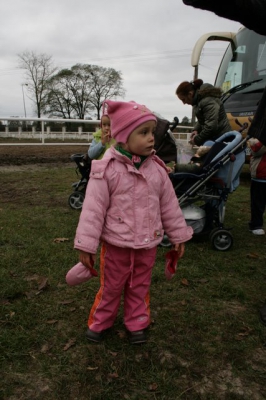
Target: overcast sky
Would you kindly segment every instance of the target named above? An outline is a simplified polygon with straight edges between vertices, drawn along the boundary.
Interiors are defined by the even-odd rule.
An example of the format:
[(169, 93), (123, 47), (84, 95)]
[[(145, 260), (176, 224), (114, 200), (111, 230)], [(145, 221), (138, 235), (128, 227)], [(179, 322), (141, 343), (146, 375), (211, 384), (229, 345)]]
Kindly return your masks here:
[[(190, 64), (192, 50), (197, 40), (202, 34), (213, 31), (238, 31), (240, 24), (216, 16), (210, 12), (194, 9), (183, 4), (182, 0), (137, 0), (133, 1), (123, 0), (45, 0), (11, 0), (1, 2), (0, 47), (0, 117), (15, 116), (24, 116), (22, 85), (25, 81), (25, 72), (18, 68), (18, 54), (28, 51), (51, 56), (56, 67), (69, 68), (78, 63), (111, 67), (121, 72), (126, 92), (124, 101), (134, 100), (147, 106), (169, 120), (176, 116), (181, 119), (185, 116), (191, 117), (191, 107), (182, 105), (175, 95), (175, 89), (183, 80), (192, 80), (194, 71)], [(206, 82), (213, 83), (219, 63), (226, 45), (219, 42), (209, 42), (199, 68), (199, 77)], [(27, 96), (26, 86), (24, 87), (27, 116), (35, 116), (31, 101)]]

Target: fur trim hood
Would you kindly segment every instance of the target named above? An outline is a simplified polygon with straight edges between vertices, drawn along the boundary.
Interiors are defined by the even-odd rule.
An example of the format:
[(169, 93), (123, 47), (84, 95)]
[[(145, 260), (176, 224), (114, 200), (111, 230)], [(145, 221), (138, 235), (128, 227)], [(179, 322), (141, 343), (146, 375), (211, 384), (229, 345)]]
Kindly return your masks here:
[(207, 97), (211, 97), (218, 98), (220, 99), (223, 92), (222, 92), (221, 88), (217, 87), (214, 87), (213, 85), (206, 83), (207, 84), (202, 84), (200, 88), (196, 91), (194, 98), (193, 104), (195, 104), (202, 99)]

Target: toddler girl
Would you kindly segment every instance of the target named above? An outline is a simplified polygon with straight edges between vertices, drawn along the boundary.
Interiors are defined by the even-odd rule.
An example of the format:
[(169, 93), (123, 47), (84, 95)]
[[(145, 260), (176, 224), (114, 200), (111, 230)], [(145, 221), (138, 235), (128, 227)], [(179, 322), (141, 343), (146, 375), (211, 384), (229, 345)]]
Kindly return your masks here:
[(103, 156), (105, 152), (111, 145), (115, 144), (115, 140), (111, 138), (110, 133), (110, 120), (107, 114), (103, 114), (101, 118), (100, 127), (98, 131), (94, 133), (92, 142), (88, 151), (88, 155), (91, 160), (94, 159), (101, 159)]
[(92, 270), (98, 245), (101, 241), (100, 266), (100, 287), (89, 315), (87, 337), (90, 341), (101, 342), (104, 331), (113, 325), (119, 308), (122, 292), (124, 292), (124, 322), (131, 344), (146, 342), (146, 330), (150, 323), (150, 300), (149, 293), (153, 265), (155, 261), (157, 245), (162, 241), (165, 232), (181, 258), (184, 253), (184, 242), (189, 240), (193, 233), (192, 228), (187, 226), (171, 183), (164, 163), (154, 153), (154, 132), (156, 125), (156, 117), (149, 109), (134, 102), (124, 102), (107, 100), (103, 107), (108, 107), (107, 111), (111, 121), (111, 134), (118, 145), (107, 150), (101, 160), (93, 161), (85, 198), (76, 233), (74, 247), (79, 250), (81, 263)]

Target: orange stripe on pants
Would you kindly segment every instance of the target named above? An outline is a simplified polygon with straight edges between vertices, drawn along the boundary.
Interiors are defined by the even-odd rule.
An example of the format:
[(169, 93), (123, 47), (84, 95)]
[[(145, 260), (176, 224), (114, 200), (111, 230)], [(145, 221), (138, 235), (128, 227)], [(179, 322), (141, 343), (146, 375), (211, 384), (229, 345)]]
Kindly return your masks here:
[(119, 309), (122, 294), (124, 291), (124, 321), (126, 328), (130, 331), (140, 330), (146, 328), (150, 323), (150, 297), (149, 292), (151, 281), (152, 269), (155, 261), (156, 253), (156, 247), (151, 249), (135, 249), (121, 248), (105, 243), (101, 247), (100, 262), (100, 276), (101, 286), (97, 294), (89, 316), (88, 325), (91, 330), (98, 332), (107, 329), (113, 325)]

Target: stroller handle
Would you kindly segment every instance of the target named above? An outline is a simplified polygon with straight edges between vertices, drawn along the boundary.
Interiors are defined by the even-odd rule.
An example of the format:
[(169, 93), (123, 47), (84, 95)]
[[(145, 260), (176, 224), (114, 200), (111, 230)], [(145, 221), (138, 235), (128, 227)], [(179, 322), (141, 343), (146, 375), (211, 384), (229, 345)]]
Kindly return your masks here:
[(174, 117), (173, 120), (175, 121), (170, 124), (170, 129), (172, 133), (173, 131), (176, 127), (177, 127), (179, 123), (179, 119), (178, 117)]
[[(242, 147), (246, 140), (242, 137), (241, 133), (237, 131), (229, 131), (224, 134), (218, 138), (217, 138), (215, 142), (228, 142), (226, 147), (226, 151), (229, 152), (233, 150), (235, 151), (239, 148)], [(225, 154), (223, 149), (214, 157), (212, 161), (216, 161), (220, 157)]]
[(77, 162), (75, 161), (79, 161), (83, 160), (84, 156), (84, 154), (77, 153), (79, 154), (72, 154), (70, 158), (71, 160)]

